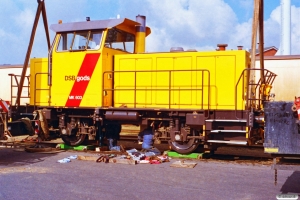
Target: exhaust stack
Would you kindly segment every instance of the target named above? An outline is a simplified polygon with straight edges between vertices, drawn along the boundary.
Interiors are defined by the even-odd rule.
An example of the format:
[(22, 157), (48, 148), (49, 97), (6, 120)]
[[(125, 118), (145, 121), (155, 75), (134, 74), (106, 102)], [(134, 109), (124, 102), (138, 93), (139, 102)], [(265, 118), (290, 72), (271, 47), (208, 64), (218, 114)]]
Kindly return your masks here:
[(218, 44), (217, 47), (218, 47), (218, 51), (225, 51), (227, 46), (229, 45), (225, 44)]
[(136, 17), (136, 21), (142, 25), (136, 25), (136, 32), (134, 53), (144, 53), (145, 51), (145, 47), (146, 29), (146, 17), (144, 16), (139, 15), (137, 16)]

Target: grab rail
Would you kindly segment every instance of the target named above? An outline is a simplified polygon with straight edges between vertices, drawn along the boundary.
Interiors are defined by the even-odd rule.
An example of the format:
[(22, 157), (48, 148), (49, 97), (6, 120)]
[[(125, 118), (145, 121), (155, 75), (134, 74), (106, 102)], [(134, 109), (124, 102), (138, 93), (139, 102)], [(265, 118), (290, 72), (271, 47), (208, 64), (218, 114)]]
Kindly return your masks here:
[[(134, 99), (133, 104), (134, 102), (134, 108), (136, 108), (137, 101), (136, 96), (137, 91), (169, 91), (168, 95), (169, 99), (168, 104), (168, 108), (170, 109), (172, 104), (171, 103), (171, 99), (172, 91), (201, 91), (201, 105), (200, 109), (204, 109), (204, 95), (205, 91), (204, 87), (207, 87), (207, 108), (209, 111), (210, 107), (210, 74), (209, 70), (203, 69), (197, 69), (193, 70), (150, 70), (128, 71), (107, 71), (103, 72), (103, 80), (102, 78), (103, 91), (113, 91), (111, 92), (118, 91), (134, 90)], [(177, 86), (172, 85), (172, 81), (174, 81), (174, 78), (172, 78), (175, 72), (201, 72), (201, 75), (202, 81), (199, 86), (198, 84), (193, 85), (191, 84), (190, 88), (174, 88)], [(127, 86), (127, 88), (105, 88), (105, 78), (106, 74), (112, 74), (112, 80), (113, 82), (113, 77), (118, 73), (130, 73), (134, 74), (134, 85), (130, 86)], [(141, 76), (146, 73), (156, 74), (159, 73), (168, 73), (168, 77), (164, 77), (169, 79), (168, 85), (162, 86), (154, 84), (148, 85), (152, 88), (137, 88), (137, 76)], [(103, 94), (102, 102), (104, 102), (104, 96)], [(158, 87), (166, 87), (164, 88), (156, 88)], [(114, 84), (112, 84), (112, 87), (114, 87)], [(182, 105), (180, 104), (175, 104), (178, 105)]]
[[(238, 89), (237, 89), (242, 79), (243, 90), (242, 88), (242, 97), (245, 102), (246, 100), (245, 108), (248, 109), (255, 108), (256, 106), (260, 108), (264, 101), (269, 101), (263, 98), (261, 98), (265, 95), (263, 94), (267, 87), (272, 85), (277, 75), (274, 73), (266, 69), (264, 69), (264, 71), (265, 83), (262, 83), (262, 79), (260, 78), (257, 83), (250, 83), (250, 81), (248, 77), (247, 84), (247, 91), (246, 96), (244, 96), (245, 92), (245, 86), (244, 88), (245, 82), (245, 76), (249, 77), (250, 72), (253, 71), (260, 71), (263, 69), (256, 69), (258, 68), (252, 69), (248, 68), (243, 70), (236, 84), (235, 91), (235, 110), (236, 118), (239, 119), (237, 116), (237, 103), (238, 95), (237, 93)], [(254, 98), (250, 97), (249, 98), (249, 93), (252, 88), (249, 86), (255, 86), (253, 91), (251, 91)]]

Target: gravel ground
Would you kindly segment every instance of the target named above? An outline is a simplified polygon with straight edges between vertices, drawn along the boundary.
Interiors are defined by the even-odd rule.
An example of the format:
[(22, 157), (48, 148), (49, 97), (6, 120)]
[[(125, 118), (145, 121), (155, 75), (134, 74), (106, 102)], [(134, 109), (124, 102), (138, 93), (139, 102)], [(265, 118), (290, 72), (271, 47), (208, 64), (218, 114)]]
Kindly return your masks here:
[(28, 200), (37, 199), (49, 200), (62, 199), (160, 199), (245, 199), (276, 199), (276, 195), (282, 193), (300, 193), (300, 172), (295, 171), (278, 171), (278, 179), (276, 187), (274, 184), (274, 171), (270, 169), (269, 162), (244, 162), (217, 160), (210, 159), (206, 160), (191, 160), (198, 164), (193, 168), (178, 168), (170, 167), (170, 164), (178, 160), (173, 158), (170, 162), (159, 164), (143, 164), (131, 165), (106, 163), (98, 163), (91, 161), (73, 160), (69, 163), (57, 163), (57, 160), (65, 158), (72, 155), (98, 155), (94, 153), (67, 151), (54, 154), (28, 153), (17, 149), (0, 147), (0, 199), (5, 199), (9, 200), (20, 199)]

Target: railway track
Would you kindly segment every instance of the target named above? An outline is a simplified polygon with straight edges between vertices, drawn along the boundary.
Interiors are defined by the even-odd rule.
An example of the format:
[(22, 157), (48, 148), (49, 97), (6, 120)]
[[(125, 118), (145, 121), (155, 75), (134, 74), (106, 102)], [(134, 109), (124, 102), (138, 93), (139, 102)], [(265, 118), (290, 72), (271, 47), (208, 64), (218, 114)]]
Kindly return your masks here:
[[(265, 154), (262, 147), (235, 146), (224, 146), (219, 148), (209, 157), (214, 157), (220, 159), (230, 159), (236, 157), (249, 157), (266, 159), (270, 159), (273, 157), (269, 154)], [(138, 144), (137, 138), (138, 130), (131, 130), (133, 131), (126, 130), (125, 135), (124, 133), (120, 135), (120, 140), (118, 141), (118, 145), (123, 145), (128, 149), (132, 148), (141, 149), (141, 144)], [(30, 141), (22, 142), (21, 138), (17, 136), (15, 142), (10, 142), (0, 141), (0, 145), (9, 147), (16, 146), (28, 146), (38, 144), (34, 141)], [(55, 148), (59, 144), (64, 142), (60, 139), (56, 139), (49, 141), (43, 141), (39, 143), (49, 147)], [(162, 152), (170, 149), (167, 141), (162, 141), (161, 144), (154, 144), (154, 146)], [(195, 153), (202, 153), (196, 150)], [(91, 146), (96, 144), (90, 143)], [(23, 136), (23, 139), (27, 137)]]
[[(256, 147), (234, 146), (223, 146), (225, 147), (220, 147), (213, 153), (218, 157), (243, 156), (263, 158), (272, 158), (270, 154), (266, 154), (263, 152), (263, 148)], [(122, 144), (124, 146), (127, 148), (132, 148), (141, 149), (141, 144), (138, 144), (137, 137), (137, 133), (139, 132), (135, 131), (129, 132), (128, 131), (124, 134), (120, 134), (120, 140), (118, 141), (118, 145)], [(23, 142), (21, 141), (27, 137), (25, 136), (17, 136), (14, 141), (15, 142), (9, 141), (0, 141), (0, 145), (4, 146), (2, 147), (9, 146), (25, 146), (34, 145), (37, 143), (33, 141), (29, 141)], [(60, 139), (57, 139), (49, 141), (43, 141), (39, 143), (53, 148), (60, 144), (64, 142)], [(161, 144), (154, 144), (154, 146), (160, 150), (162, 152), (163, 152), (170, 149), (167, 141), (162, 141)], [(200, 152), (196, 150), (195, 153), (200, 153)], [(96, 144), (90, 143), (88, 144), (92, 145)]]

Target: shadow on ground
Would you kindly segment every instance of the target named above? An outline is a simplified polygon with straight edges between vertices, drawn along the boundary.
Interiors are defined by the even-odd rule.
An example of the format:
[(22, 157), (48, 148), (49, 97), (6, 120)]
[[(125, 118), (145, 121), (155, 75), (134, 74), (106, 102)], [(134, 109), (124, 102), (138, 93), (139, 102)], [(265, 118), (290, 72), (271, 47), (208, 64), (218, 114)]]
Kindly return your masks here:
[(54, 156), (56, 154), (54, 153), (29, 153), (25, 151), (21, 148), (9, 148), (1, 147), (0, 150), (0, 168), (14, 166), (21, 166), (36, 163), (44, 161), (45, 158), (50, 156)]
[(289, 176), (285, 183), (283, 185), (281, 189), (281, 192), (284, 193), (296, 193), (300, 194), (300, 171), (296, 171), (290, 176)]

